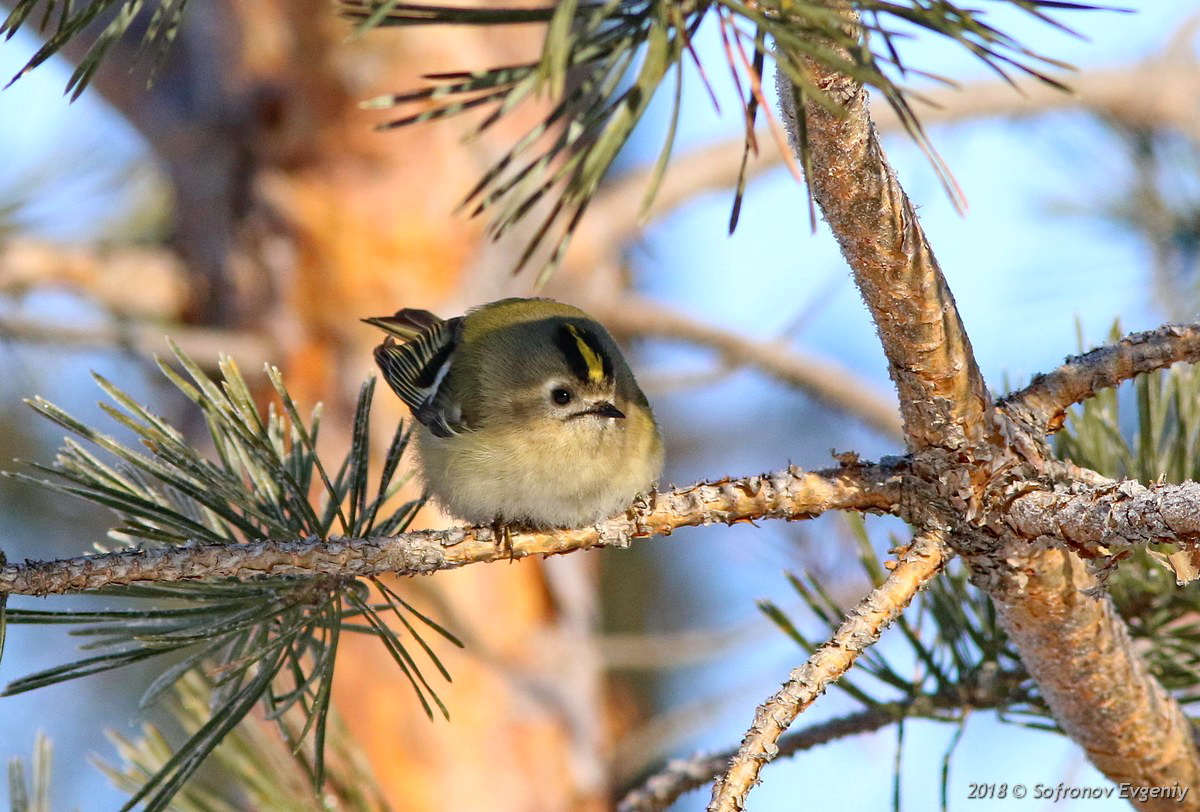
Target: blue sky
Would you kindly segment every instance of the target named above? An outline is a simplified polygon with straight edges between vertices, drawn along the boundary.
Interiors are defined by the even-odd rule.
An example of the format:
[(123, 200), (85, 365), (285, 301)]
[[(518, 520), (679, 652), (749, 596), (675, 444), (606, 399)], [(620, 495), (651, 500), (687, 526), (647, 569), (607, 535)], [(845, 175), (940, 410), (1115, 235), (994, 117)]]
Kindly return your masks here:
[[(1127, 329), (1149, 329), (1164, 319), (1150, 300), (1145, 250), (1128, 236), (1086, 219), (1054, 216), (1054, 203), (1105, 188), (1113, 144), (1085, 115), (1057, 114), (1025, 123), (983, 120), (936, 128), (931, 135), (971, 202), (966, 216), (955, 214), (920, 152), (901, 138), (888, 139), (888, 149), (949, 279), (984, 373), (995, 389), (1006, 375), (1017, 384), (1076, 350), (1076, 322), (1090, 339), (1100, 340), (1117, 317)], [(827, 232), (809, 233), (804, 194), (786, 174), (776, 171), (750, 187), (737, 234), (725, 237), (729, 195), (706, 196), (651, 227), (632, 257), (643, 289), (705, 319), (755, 335), (773, 336), (817, 297), (822, 303), (797, 339), (800, 346), (838, 360), (886, 389), (886, 371), (873, 328)], [(845, 421), (834, 420), (803, 397), (750, 373), (738, 373), (717, 387), (663, 395), (655, 404), (678, 450), (668, 476), (675, 481), (776, 468), (789, 461), (811, 468), (829, 464), (829, 448), (858, 450), (868, 459), (897, 450), (891, 443)], [(835, 521), (810, 526), (713, 528), (695, 531), (654, 548), (665, 564), (660, 600), (665, 622), (720, 626), (759, 622), (754, 599), (790, 603), (783, 569), (797, 566), (796, 540), (836, 563), (845, 541)], [(50, 162), (71, 168), (86, 165), (98, 153), (111, 163), (135, 161), (144, 149), (137, 137), (90, 93), (71, 106), (60, 95), (68, 71), (51, 63), (0, 94), (0, 149), (9, 158), (0, 170), (0, 189), (19, 184)], [(81, 760), (84, 753), (103, 747), (102, 726), (127, 727), (128, 708), (107, 705), (111, 692), (100, 679), (0, 701), (0, 758), (30, 753), (34, 728), (47, 727), (57, 743), (61, 805), (111, 809), (119, 796)], [(878, 809), (890, 803), (895, 731), (826, 747), (770, 767), (750, 803), (758, 810), (792, 809), (798, 796), (811, 808)], [(1001, 803), (965, 800), (968, 783), (1102, 783), (1070, 743), (1048, 734), (1001, 726), (981, 713), (969, 725), (951, 768), (951, 809), (991, 809)], [(694, 669), (668, 689), (673, 702), (711, 696), (712, 724), (681, 747), (722, 747), (739, 740), (755, 704), (771, 692), (798, 661), (794, 647), (767, 632), (730, 664)], [(1012, 26), (1023, 41), (1082, 67), (1124, 64), (1151, 54), (1197, 3), (1144, 3), (1138, 14), (1094, 13), (1061, 16), (1089, 38), (1084, 42), (1021, 19)], [(96, 353), (82, 358), (41, 350), (18, 350), (0, 359), (0, 373), (25, 368), (30, 374), (5, 374), (21, 391), (3, 391), (6, 404), (30, 393), (35, 381), (43, 394), (69, 400), (89, 367), (104, 367), (111, 378), (155, 397), (135, 367)], [(31, 208), (40, 231), (63, 239), (87, 238), (121, 202), (121, 188), (94, 195), (65, 172)], [(904, 751), (905, 809), (935, 808), (941, 756), (953, 731), (930, 723), (909, 724)], [(13, 628), (0, 681), (65, 659), (68, 644)], [(736, 134), (740, 123), (732, 114), (717, 119), (702, 93), (689, 94), (677, 149)], [(920, 50), (919, 64), (969, 83), (987, 70), (958, 50), (935, 42)], [(670, 347), (651, 347), (641, 356), (647, 368), (703, 363), (703, 354)], [(12, 75), (29, 52), (30, 42), (19, 36), (0, 47), (0, 75)], [(87, 319), (87, 307), (49, 296), (32, 307)], [(626, 164), (653, 160), (658, 145), (646, 138), (623, 156)], [(46, 519), (65, 545), (86, 543), (68, 538), (73, 514)], [(1123, 801), (1054, 804), (1053, 809), (1125, 809)], [(811, 715), (819, 719), (848, 707), (833, 692)], [(0, 529), (11, 544), (29, 529)], [(709, 438), (700, 450), (689, 450), (688, 437)], [(679, 809), (700, 807), (700, 795), (691, 795)], [(106, 685), (143, 679), (131, 671)], [(1029, 799), (1020, 809), (1050, 808)]]

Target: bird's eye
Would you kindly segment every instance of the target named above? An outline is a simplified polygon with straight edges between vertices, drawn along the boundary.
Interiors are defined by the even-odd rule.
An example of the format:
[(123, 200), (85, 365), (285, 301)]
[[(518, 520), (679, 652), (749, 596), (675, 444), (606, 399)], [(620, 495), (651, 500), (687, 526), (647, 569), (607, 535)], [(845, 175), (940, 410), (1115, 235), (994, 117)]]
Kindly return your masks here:
[(554, 403), (561, 405), (566, 405), (571, 402), (572, 398), (571, 392), (563, 388), (556, 388), (551, 393), (551, 397)]

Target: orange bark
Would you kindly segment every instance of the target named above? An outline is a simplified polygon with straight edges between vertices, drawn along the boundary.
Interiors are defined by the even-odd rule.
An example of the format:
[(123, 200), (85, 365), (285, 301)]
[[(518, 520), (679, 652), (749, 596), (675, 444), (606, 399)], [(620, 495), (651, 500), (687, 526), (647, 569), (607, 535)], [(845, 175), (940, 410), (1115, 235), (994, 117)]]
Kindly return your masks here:
[[(370, 349), (379, 336), (357, 319), (409, 306), (444, 309), (474, 298), (460, 288), (481, 247), (483, 225), (450, 214), (498, 143), (484, 138), (465, 148), (459, 141), (466, 122), (448, 122), (379, 134), (371, 129), (389, 114), (361, 110), (359, 101), (414, 86), (423, 72), (509, 62), (536, 53), (539, 31), (510, 28), (503, 38), (470, 30), (400, 32), (386, 29), (347, 43), (352, 24), (335, 17), (328, 2), (309, 0), (219, 4), (223, 26), (208, 69), (218, 73), (227, 102), (237, 107), (238, 147), (244, 155), (245, 212), (237, 212), (224, 280), (237, 294), (234, 320), (272, 332), (287, 356), (278, 360), (299, 403), (326, 402), (326, 444), (344, 444), (347, 408), (361, 381), (373, 368)], [(542, 668), (537, 649), (540, 632), (554, 617), (538, 562), (475, 569), (424, 583), (470, 625), (474, 651), (489, 651), (499, 665), (486, 665), (474, 654), (447, 656), (455, 682), (443, 692), (454, 721), (429, 723), (399, 670), (376, 639), (346, 634), (338, 662), (334, 702), (369, 757), (392, 805), (403, 810), (551, 810), (585, 808), (599, 803), (596, 784), (586, 785), (570, 762), (570, 734), (564, 719), (527, 690), (524, 694), (507, 672), (521, 664)], [(378, 393), (381, 438), (389, 433), (402, 411), (385, 389)], [(180, 209), (181, 234), (203, 233), (209, 211)], [(148, 118), (140, 123), (152, 143), (169, 137)], [(230, 48), (230, 30), (241, 30), (240, 44)], [(193, 19), (189, 37), (204, 37)], [(492, 138), (512, 137), (502, 126)]]

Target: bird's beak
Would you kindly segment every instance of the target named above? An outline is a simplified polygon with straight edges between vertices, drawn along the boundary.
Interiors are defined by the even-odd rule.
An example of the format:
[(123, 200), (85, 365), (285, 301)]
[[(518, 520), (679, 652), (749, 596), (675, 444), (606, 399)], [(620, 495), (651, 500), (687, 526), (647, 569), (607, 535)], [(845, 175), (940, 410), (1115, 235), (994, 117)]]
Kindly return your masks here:
[(598, 416), (612, 418), (625, 418), (626, 416), (623, 412), (616, 408), (612, 403), (606, 402), (601, 402), (594, 405), (589, 412)]

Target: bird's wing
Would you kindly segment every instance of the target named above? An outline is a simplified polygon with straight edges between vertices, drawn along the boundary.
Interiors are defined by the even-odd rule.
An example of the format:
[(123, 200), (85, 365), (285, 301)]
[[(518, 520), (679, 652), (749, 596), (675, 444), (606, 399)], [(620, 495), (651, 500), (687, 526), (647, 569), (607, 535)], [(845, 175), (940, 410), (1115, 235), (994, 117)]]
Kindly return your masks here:
[[(444, 321), (435, 319), (426, 329), (400, 344), (390, 336), (374, 350), (374, 355), (386, 381), (393, 390), (409, 407), (416, 419), (428, 427), (438, 437), (448, 437), (468, 429), (463, 423), (461, 406), (444, 385), (454, 352), (461, 338), (463, 317), (457, 317)], [(426, 311), (405, 310), (390, 319), (368, 320), (395, 335), (402, 335), (400, 329), (378, 323), (383, 321), (404, 323), (403, 314), (417, 313), (433, 316)]]

